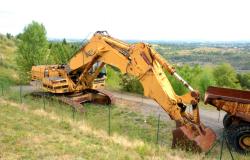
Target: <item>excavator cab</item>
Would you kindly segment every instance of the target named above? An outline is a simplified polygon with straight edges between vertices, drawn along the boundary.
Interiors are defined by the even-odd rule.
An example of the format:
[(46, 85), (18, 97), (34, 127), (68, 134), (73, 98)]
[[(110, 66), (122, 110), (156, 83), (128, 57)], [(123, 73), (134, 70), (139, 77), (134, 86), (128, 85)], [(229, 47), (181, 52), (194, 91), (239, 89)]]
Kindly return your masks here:
[[(65, 71), (65, 65), (42, 65), (38, 66), (33, 66), (31, 72), (32, 78), (31, 76), (32, 81), (31, 84), (40, 81), (39, 83), (41, 83), (43, 89), (49, 92), (54, 93), (60, 94), (72, 92), (72, 90), (70, 86), (70, 79), (66, 76), (67, 74)], [(106, 75), (106, 66), (103, 66), (101, 70), (97, 76), (91, 83), (92, 83), (92, 88), (90, 89), (104, 89), (105, 85)], [(90, 74), (93, 74), (100, 65), (100, 63), (96, 62), (90, 70)]]
[[(104, 89), (105, 85), (106, 76), (107, 74), (106, 65), (104, 65), (101, 70), (97, 76), (94, 80), (93, 82), (92, 89)], [(96, 62), (93, 66), (91, 70), (91, 74), (93, 74), (100, 65), (100, 62)]]

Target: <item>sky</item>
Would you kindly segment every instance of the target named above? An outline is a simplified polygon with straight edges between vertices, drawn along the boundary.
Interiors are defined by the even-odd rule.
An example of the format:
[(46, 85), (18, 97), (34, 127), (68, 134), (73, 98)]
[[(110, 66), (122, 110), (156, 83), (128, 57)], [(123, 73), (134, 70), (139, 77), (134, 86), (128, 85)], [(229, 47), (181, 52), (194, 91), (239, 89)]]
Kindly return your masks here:
[(4, 34), (9, 33), (15, 35), (23, 31), (24, 27), (34, 20), (44, 25), (47, 31), (47, 37), (52, 38), (83, 39), (98, 30), (107, 30), (109, 34), (118, 39), (143, 40), (198, 40), (221, 41), (250, 40), (250, 0), (0, 0), (0, 33)]

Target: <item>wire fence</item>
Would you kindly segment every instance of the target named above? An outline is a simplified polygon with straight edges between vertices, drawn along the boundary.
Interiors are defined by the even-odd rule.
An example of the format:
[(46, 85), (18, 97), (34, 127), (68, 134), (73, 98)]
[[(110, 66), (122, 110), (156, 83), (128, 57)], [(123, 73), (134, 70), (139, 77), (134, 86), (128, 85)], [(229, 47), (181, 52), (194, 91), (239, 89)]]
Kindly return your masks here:
[[(100, 105), (84, 104), (84, 112), (78, 112), (75, 108), (65, 104), (60, 101), (55, 95), (51, 97), (46, 96), (46, 92), (42, 92), (41, 96), (31, 96), (30, 90), (26, 88), (28, 86), (21, 86), (23, 85), (8, 87), (0, 84), (0, 90), (1, 92), (0, 97), (3, 97), (21, 104), (30, 107), (29, 109), (34, 110), (42, 110), (48, 113), (53, 113), (61, 119), (61, 121), (66, 122), (71, 119), (74, 122), (78, 123), (82, 121), (90, 127), (95, 130), (100, 130), (106, 132), (107, 136), (111, 136), (109, 137), (120, 135), (132, 140), (140, 140), (146, 143), (170, 148), (172, 144), (172, 130), (175, 126), (175, 123), (172, 121), (166, 120), (160, 110), (150, 115), (139, 114), (141, 113), (130, 110), (130, 106), (125, 107), (118, 104), (114, 106), (112, 105), (104, 106), (106, 105)], [(222, 154), (223, 146), (220, 150), (220, 153), (218, 153), (218, 146), (216, 149), (212, 151), (208, 154), (206, 156), (217, 154), (222, 158)], [(144, 108), (145, 103), (143, 101), (143, 96), (139, 104), (141, 108)], [(125, 95), (121, 94), (119, 98), (123, 101), (126, 101)], [(35, 90), (41, 89), (38, 85)], [(121, 105), (129, 105), (125, 103)], [(230, 150), (231, 157), (233, 157), (231, 152)], [(220, 143), (223, 144), (224, 140)]]
[[(67, 118), (70, 118), (74, 121), (84, 121), (88, 123), (92, 128), (107, 131), (107, 135), (112, 136), (115, 134), (122, 135), (128, 137), (132, 139), (139, 139), (146, 142), (155, 144), (160, 145), (166, 145), (170, 146), (171, 138), (172, 140), (171, 130), (173, 125), (169, 126), (169, 122), (163, 121), (160, 114), (156, 115), (152, 115), (146, 116), (135, 112), (125, 107), (122, 107), (110, 105), (109, 106), (97, 105), (85, 104), (83, 113), (78, 112), (75, 108), (68, 105), (64, 104), (55, 96), (49, 98), (46, 96), (46, 92), (42, 92), (42, 94), (38, 97), (31, 96), (31, 92), (26, 87), (28, 86), (21, 86), (23, 85), (8, 87), (4, 88), (4, 86), (0, 85), (1, 97), (7, 97), (11, 100), (13, 100), (21, 104), (26, 104), (33, 107), (30, 109), (41, 109), (47, 112), (53, 112), (60, 116), (63, 121)], [(37, 87), (35, 90), (41, 88)], [(143, 103), (140, 104), (143, 106)]]
[(1, 96), (4, 96), (4, 89), (2, 84), (0, 85), (1, 89)]

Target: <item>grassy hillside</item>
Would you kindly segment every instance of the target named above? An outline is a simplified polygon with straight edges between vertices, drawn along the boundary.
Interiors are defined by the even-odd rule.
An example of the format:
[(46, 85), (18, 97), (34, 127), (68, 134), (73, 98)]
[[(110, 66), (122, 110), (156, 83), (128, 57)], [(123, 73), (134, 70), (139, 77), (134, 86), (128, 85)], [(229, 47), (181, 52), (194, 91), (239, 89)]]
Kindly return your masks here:
[(0, 34), (0, 63), (4, 64), (9, 67), (14, 67), (15, 65), (15, 63), (13, 63), (15, 58), (16, 44), (15, 40), (14, 39), (14, 38), (9, 39), (5, 36)]
[[(72, 121), (71, 113), (66, 110), (58, 110), (58, 107), (63, 107), (53, 103), (44, 111), (41, 106), (34, 107), (37, 102), (28, 99), (24, 104), (20, 105), (14, 101), (9, 101), (4, 99), (0, 99), (1, 104), (0, 111), (1, 120), (0, 123), (0, 146), (0, 157), (3, 159), (153, 159), (166, 159), (164, 158), (172, 159), (184, 157), (199, 159), (200, 155), (190, 155), (182, 151), (176, 150), (170, 151), (169, 148), (155, 146), (154, 144), (143, 140), (139, 138), (135, 139), (124, 133), (121, 135), (113, 131), (111, 136), (109, 137), (105, 129), (101, 129), (108, 124), (103, 120), (104, 116), (100, 119), (99, 113), (104, 113), (108, 110), (105, 108), (97, 108), (94, 106), (88, 106), (88, 118), (80, 120), (80, 116)], [(125, 130), (125, 126), (121, 124), (121, 121), (114, 115), (113, 120), (114, 118), (115, 123), (120, 123), (120, 127)], [(119, 127), (112, 123), (115, 126), (119, 129)], [(131, 115), (129, 118), (133, 118)], [(106, 123), (105, 125), (101, 123)], [(141, 136), (146, 137), (146, 135)]]
[[(173, 127), (173, 123), (165, 122), (160, 122), (159, 142), (158, 146), (156, 143), (157, 123), (157, 119), (151, 116), (146, 117), (137, 113), (128, 110), (127, 107), (117, 106), (112, 106), (111, 111), (111, 135), (108, 134), (108, 108), (105, 106), (98, 106), (89, 104), (85, 106), (86, 113), (75, 113), (73, 120), (72, 111), (69, 106), (58, 103), (57, 101), (45, 100), (45, 109), (42, 99), (35, 99), (29, 96), (23, 97), (23, 103), (20, 104), (18, 91), (12, 90), (4, 91), (4, 97), (0, 97), (0, 115), (1, 119), (0, 124), (0, 159), (91, 159), (180, 159), (215, 159), (218, 155), (220, 151), (218, 146), (207, 156), (201, 154), (183, 151), (178, 149), (171, 149), (171, 131)], [(246, 160), (250, 157), (239, 155), (235, 153), (236, 159)], [(224, 157), (227, 158), (231, 157), (225, 148)]]
[(16, 72), (15, 53), (17, 48), (16, 47), (16, 43), (14, 39), (9, 39), (5, 36), (0, 34), (0, 85), (8, 86), (12, 84), (14, 84), (18, 82), (18, 77)]
[(0, 152), (0, 157), (4, 159), (83, 159), (117, 159), (128, 158), (139, 159), (141, 156), (132, 149), (139, 147), (142, 143), (134, 141), (135, 142), (126, 142), (126, 140), (121, 138), (125, 142), (113, 141), (112, 138), (109, 139), (106, 133), (102, 133), (102, 131), (95, 131), (93, 130), (83, 123), (76, 123), (69, 120), (67, 118), (63, 120), (55, 114), (46, 112), (42, 110), (35, 110), (31, 111), (27, 110), (26, 106), (14, 106), (7, 104), (1, 107), (0, 111), (1, 119), (0, 126), (1, 133), (0, 141), (1, 145)]

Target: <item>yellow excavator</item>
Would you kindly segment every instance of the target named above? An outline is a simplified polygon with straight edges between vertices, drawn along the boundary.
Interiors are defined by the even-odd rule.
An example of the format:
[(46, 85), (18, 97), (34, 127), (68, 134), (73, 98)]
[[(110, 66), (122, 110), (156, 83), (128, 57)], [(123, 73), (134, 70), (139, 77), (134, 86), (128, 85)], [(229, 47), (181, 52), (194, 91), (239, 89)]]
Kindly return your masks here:
[[(38, 80), (42, 81), (43, 88), (48, 92), (55, 94), (71, 95), (78, 95), (76, 101), (80, 102), (91, 101), (97, 101), (108, 104), (112, 102), (111, 96), (100, 89), (104, 82), (102, 75), (106, 74), (102, 71), (106, 64), (110, 65), (119, 69), (124, 74), (128, 74), (136, 77), (140, 82), (144, 89), (144, 95), (154, 100), (168, 113), (171, 118), (176, 121), (176, 129), (172, 130), (173, 136), (173, 141), (172, 146), (175, 147), (180, 146), (199, 151), (208, 151), (216, 139), (216, 135), (211, 129), (204, 126), (200, 120), (198, 104), (199, 102), (199, 93), (192, 88), (181, 76), (177, 74), (174, 67), (170, 65), (167, 61), (148, 44), (144, 43), (129, 44), (112, 37), (105, 31), (97, 31), (87, 43), (69, 60), (68, 64), (62, 65), (36, 66), (32, 66), (32, 80)], [(183, 84), (190, 91), (184, 95), (180, 96), (175, 93), (169, 81), (164, 72), (165, 70)], [(185, 112), (188, 105), (192, 106), (192, 113)]]

